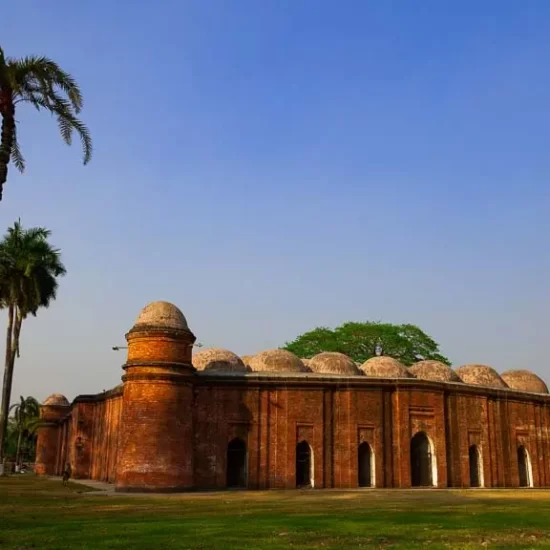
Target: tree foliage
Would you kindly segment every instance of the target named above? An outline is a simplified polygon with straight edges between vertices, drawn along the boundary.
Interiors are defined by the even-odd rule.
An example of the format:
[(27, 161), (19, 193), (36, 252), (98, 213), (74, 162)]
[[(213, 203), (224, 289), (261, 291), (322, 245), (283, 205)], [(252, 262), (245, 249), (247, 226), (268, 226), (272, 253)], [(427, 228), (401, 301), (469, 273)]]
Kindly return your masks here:
[(440, 353), (438, 344), (418, 327), (411, 324), (396, 325), (387, 323), (373, 322), (347, 322), (334, 329), (320, 327), (303, 334), (284, 346), (285, 349), (303, 358), (310, 358), (321, 352), (338, 352), (346, 354), (355, 361), (361, 363), (378, 354), (391, 356), (399, 360), (406, 365), (410, 365), (419, 360), (427, 359), (440, 361), (446, 364), (450, 364), (449, 360)]
[(8, 424), (6, 452), (10, 454), (15, 454), (15, 463), (20, 466), (24, 460), (33, 460), (35, 451), (36, 433), (40, 421), (39, 417), (40, 409), (39, 403), (35, 398), (30, 396), (25, 398), (20, 395), (20, 401), (10, 407), (10, 411), (13, 411), (13, 416), (9, 418)]
[(77, 116), (83, 105), (82, 93), (75, 79), (52, 60), (41, 56), (29, 56), (19, 59), (6, 57), (0, 47), (0, 115), (2, 119), (2, 126), (0, 140), (0, 201), (2, 197), (3, 185), (7, 182), (8, 166), (11, 160), (19, 171), (24, 172), (25, 164), (18, 140), (18, 131), (16, 111), (20, 104), (29, 104), (38, 111), (45, 111), (55, 116), (62, 139), (70, 146), (74, 131), (79, 136), (83, 150), (83, 161), (85, 165), (90, 160), (92, 152), (92, 141), (88, 128)]
[(0, 309), (5, 308), (8, 312), (8, 323), (6, 337), (5, 364), (0, 415), (0, 462), (3, 456), (15, 359), (20, 355), (20, 335), (23, 321), (30, 314), (35, 316), (40, 307), (48, 307), (51, 301), (55, 299), (58, 286), (57, 278), (65, 274), (65, 268), (61, 262), (59, 250), (52, 247), (48, 241), (51, 232), (44, 228), (24, 229), (19, 221), (10, 228), (0, 244)]

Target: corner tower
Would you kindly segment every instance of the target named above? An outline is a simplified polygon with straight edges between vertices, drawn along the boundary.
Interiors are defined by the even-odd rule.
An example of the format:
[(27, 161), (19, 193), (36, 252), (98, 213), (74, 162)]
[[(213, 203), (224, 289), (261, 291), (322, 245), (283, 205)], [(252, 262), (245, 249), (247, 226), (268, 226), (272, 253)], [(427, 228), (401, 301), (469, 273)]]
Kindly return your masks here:
[(191, 361), (193, 344), (196, 338), (188, 327), (185, 317), (177, 307), (167, 302), (154, 302), (145, 307), (141, 312), (133, 328), (127, 333), (128, 355), (125, 365), (122, 418), (121, 418), (116, 480), (116, 491), (180, 491), (193, 486), (192, 416), (192, 376), (195, 371)]
[(40, 475), (57, 475), (61, 473), (64, 457), (61, 456), (62, 439), (61, 426), (62, 421), (70, 413), (70, 405), (66, 397), (60, 394), (51, 394), (43, 403), (40, 407), (40, 423), (37, 432), (36, 457), (35, 472)]

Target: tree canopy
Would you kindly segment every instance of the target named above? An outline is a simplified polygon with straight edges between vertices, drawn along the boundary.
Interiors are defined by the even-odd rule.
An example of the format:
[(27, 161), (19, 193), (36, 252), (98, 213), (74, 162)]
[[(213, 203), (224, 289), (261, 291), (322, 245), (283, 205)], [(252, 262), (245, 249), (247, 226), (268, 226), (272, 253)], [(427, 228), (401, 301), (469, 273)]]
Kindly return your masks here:
[(15, 464), (20, 467), (23, 460), (34, 460), (36, 437), (36, 433), (40, 420), (39, 416), (40, 412), (40, 407), (38, 401), (32, 396), (25, 397), (21, 396), (20, 401), (10, 407), (10, 411), (13, 411), (13, 417), (9, 418), (5, 448), (5, 453), (15, 455)]
[(410, 365), (420, 360), (436, 360), (450, 365), (450, 360), (440, 353), (438, 344), (417, 326), (410, 324), (395, 325), (390, 323), (372, 322), (347, 322), (334, 329), (320, 327), (299, 336), (293, 341), (285, 344), (284, 348), (302, 358), (310, 358), (321, 352), (339, 352), (348, 356), (357, 362), (362, 363), (368, 359), (377, 355), (387, 355), (397, 359), (406, 365)]
[(47, 306), (55, 299), (58, 285), (57, 278), (65, 274), (65, 268), (61, 261), (59, 250), (53, 248), (48, 241), (50, 231), (41, 227), (27, 229), (23, 228), (20, 222), (16, 222), (8, 231), (0, 244), (0, 309), (8, 309), (8, 320), (6, 338), (5, 364), (0, 413), (0, 463), (2, 459), (7, 426), (7, 422), (15, 360), (20, 354), (20, 336), (22, 324), (28, 315), (36, 315), (39, 309)]
[(29, 56), (19, 59), (6, 57), (0, 46), (0, 116), (2, 120), (0, 143), (0, 201), (2, 197), (3, 185), (7, 182), (8, 166), (12, 160), (18, 170), (24, 172), (25, 162), (18, 142), (18, 121), (16, 117), (16, 109), (22, 104), (29, 104), (39, 111), (45, 111), (55, 116), (62, 139), (70, 146), (74, 131), (78, 134), (83, 150), (84, 165), (90, 160), (92, 152), (92, 140), (87, 127), (77, 116), (83, 105), (82, 93), (75, 79), (52, 60), (41, 56)]

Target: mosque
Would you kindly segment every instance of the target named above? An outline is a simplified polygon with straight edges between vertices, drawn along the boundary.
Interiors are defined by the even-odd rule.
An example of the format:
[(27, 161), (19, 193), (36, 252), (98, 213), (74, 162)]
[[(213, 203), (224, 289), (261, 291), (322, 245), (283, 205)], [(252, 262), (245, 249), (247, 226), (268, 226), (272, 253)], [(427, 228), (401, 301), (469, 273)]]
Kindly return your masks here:
[(121, 385), (99, 394), (77, 396), (71, 404), (60, 394), (51, 395), (41, 406), (42, 422), (37, 441), (36, 473), (59, 476), (67, 462), (71, 464), (74, 477), (112, 482), (117, 491), (158, 492), (236, 488), (261, 489), (321, 488), (498, 487), (550, 487), (550, 397), (546, 384), (529, 370), (514, 370), (499, 374), (490, 366), (469, 364), (454, 370), (436, 361), (421, 361), (408, 368), (389, 356), (373, 357), (360, 366), (340, 353), (323, 353), (304, 360), (285, 350), (270, 350), (242, 358), (227, 350), (209, 349), (192, 354), (195, 338), (179, 308), (166, 302), (155, 302), (145, 307), (127, 334), (128, 353)]

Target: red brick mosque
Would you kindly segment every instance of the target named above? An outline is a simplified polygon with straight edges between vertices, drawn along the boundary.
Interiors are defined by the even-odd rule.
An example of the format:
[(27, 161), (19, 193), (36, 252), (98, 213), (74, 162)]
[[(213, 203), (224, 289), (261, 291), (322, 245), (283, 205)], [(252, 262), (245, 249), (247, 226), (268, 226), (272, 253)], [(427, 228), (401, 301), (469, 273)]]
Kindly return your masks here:
[(231, 487), (255, 489), (310, 487), (314, 488), (503, 487), (550, 487), (550, 397), (547, 386), (538, 376), (524, 369), (499, 373), (486, 365), (466, 365), (454, 370), (439, 362), (422, 361), (408, 368), (389, 356), (373, 357), (360, 366), (340, 353), (322, 353), (306, 361), (284, 350), (272, 350), (241, 358), (227, 350), (211, 349), (192, 354), (195, 338), (180, 310), (167, 302), (155, 302), (144, 308), (127, 335), (128, 354), (121, 385), (100, 394), (77, 396), (72, 403), (57, 393), (45, 400), (40, 410), (43, 423), (38, 435), (36, 469), (38, 474), (59, 475), (67, 462), (71, 464), (74, 477), (112, 482), (118, 491), (175, 491), (221, 489)]

